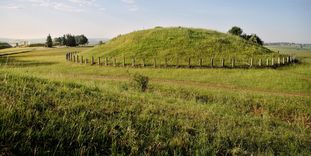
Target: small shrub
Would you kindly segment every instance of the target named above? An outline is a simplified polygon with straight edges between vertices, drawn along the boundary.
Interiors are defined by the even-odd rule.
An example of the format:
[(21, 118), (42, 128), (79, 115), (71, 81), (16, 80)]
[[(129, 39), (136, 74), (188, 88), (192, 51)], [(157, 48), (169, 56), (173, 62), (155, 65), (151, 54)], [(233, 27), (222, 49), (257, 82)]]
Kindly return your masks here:
[(141, 75), (142, 74), (137, 74), (137, 73), (133, 75), (131, 81), (131, 83), (134, 88), (139, 90), (140, 91), (144, 92), (148, 89), (149, 77)]
[(199, 95), (195, 96), (195, 98), (197, 103), (207, 104), (209, 100), (208, 96), (204, 95)]

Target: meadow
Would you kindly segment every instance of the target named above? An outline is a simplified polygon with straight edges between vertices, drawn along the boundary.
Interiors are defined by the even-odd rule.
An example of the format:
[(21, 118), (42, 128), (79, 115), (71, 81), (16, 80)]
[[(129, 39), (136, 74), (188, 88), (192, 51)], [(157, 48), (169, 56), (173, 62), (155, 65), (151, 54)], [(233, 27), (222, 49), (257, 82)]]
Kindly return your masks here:
[[(87, 52), (91, 48), (13, 48), (0, 50), (0, 54), (11, 54), (0, 58), (0, 154), (55, 155), (111, 155), (253, 155), (311, 155), (311, 49), (300, 51), (283, 51), (296, 55), (301, 62), (276, 69), (269, 68), (265, 69), (182, 69), (114, 67), (83, 65), (66, 61), (65, 54), (72, 51)], [(135, 72), (150, 77), (150, 83), (148, 89), (144, 92), (137, 90), (131, 86), (130, 79)], [(281, 54), (283, 50), (279, 48)]]

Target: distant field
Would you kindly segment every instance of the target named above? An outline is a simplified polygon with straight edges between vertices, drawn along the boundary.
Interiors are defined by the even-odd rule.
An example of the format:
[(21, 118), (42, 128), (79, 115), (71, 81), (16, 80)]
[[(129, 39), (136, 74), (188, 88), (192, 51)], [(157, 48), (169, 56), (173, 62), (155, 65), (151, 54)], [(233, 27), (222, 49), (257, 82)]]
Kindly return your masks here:
[(303, 46), (302, 48), (293, 46), (289, 46), (283, 45), (282, 46), (278, 45), (274, 45), (272, 46), (265, 46), (268, 48), (274, 51), (279, 51), (280, 53), (287, 54), (294, 54), (301, 57), (309, 57), (311, 52), (311, 45)]
[[(152, 154), (165, 155), (252, 155), (311, 155), (311, 50), (302, 50), (283, 47), (268, 47), (283, 54), (295, 54), (300, 58), (301, 63), (275, 69), (163, 69), (141, 68), (126, 68), (83, 65), (66, 62), (65, 53), (73, 51), (89, 51), (91, 48), (36, 48), (10, 49), (0, 50), (0, 55), (16, 53), (7, 57), (0, 57), (0, 154), (30, 155), (37, 154), (56, 154), (103, 155), (112, 154), (135, 155), (139, 154), (146, 155)], [(139, 73), (150, 77), (150, 86), (146, 92), (140, 92), (131, 87), (129, 80), (134, 73)]]

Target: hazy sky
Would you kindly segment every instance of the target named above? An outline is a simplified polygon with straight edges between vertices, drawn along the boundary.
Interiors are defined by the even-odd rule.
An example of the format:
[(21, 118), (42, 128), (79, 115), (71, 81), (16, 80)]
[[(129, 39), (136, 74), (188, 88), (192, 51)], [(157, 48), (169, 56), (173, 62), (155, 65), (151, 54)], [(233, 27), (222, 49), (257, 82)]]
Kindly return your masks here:
[(247, 33), (256, 33), (266, 42), (272, 42), (281, 41), (311, 43), (311, 0), (0, 0), (0, 37), (15, 38), (45, 38), (49, 33), (54, 37), (67, 33), (78, 34), (84, 34), (90, 37), (106, 37), (110, 38), (115, 36), (136, 30), (150, 28), (157, 26), (177, 26), (196, 27), (212, 29), (225, 32), (234, 25), (239, 26)]

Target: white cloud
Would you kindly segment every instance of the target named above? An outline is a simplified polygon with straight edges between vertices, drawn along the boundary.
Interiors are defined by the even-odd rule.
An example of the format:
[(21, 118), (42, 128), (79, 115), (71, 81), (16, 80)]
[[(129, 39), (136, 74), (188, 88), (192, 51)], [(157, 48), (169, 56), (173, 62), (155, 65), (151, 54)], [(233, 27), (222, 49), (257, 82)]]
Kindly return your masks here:
[(79, 8), (73, 7), (69, 5), (62, 3), (52, 3), (52, 7), (57, 10), (69, 12), (83, 12), (84, 10)]
[(139, 9), (137, 5), (135, 0), (120, 0), (127, 5), (125, 6), (127, 7), (129, 11), (137, 11)]
[(80, 6), (86, 6), (84, 5), (89, 6), (95, 5), (94, 4), (96, 0), (68, 0), (68, 1), (79, 5)]
[(19, 5), (13, 4), (9, 4), (5, 6), (0, 6), (0, 8), (6, 9), (17, 10), (23, 9), (24, 7)]
[(33, 6), (40, 7), (45, 7), (61, 11), (68, 12), (84, 12), (87, 7), (96, 6), (95, 1), (97, 0), (21, 0), (29, 3)]
[(136, 3), (135, 0), (122, 0), (122, 2), (129, 4), (135, 4)]

